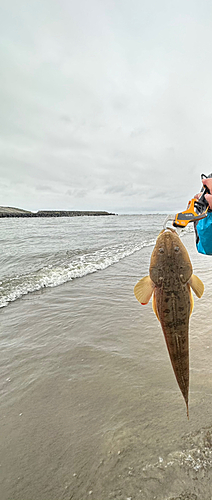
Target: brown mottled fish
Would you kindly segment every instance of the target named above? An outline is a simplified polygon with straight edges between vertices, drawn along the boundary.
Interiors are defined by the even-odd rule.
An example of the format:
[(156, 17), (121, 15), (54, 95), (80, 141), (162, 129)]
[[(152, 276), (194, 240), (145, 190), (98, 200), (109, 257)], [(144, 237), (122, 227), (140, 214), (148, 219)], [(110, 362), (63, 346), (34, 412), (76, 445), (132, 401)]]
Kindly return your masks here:
[(200, 299), (204, 291), (204, 286), (201, 280), (196, 276), (192, 274), (192, 265), (187, 251), (175, 230), (170, 227), (161, 231), (156, 241), (151, 257), (149, 272), (149, 276), (142, 278), (136, 285), (134, 289), (134, 293), (138, 301), (143, 304), (147, 304), (153, 293), (153, 299), (152, 303), (153, 309), (162, 327), (174, 372), (179, 386), (185, 400), (187, 411), (187, 416), (189, 416), (188, 405), (189, 378), (189, 342), (188, 338), (189, 322), (189, 318), (193, 309), (193, 297), (190, 287)]

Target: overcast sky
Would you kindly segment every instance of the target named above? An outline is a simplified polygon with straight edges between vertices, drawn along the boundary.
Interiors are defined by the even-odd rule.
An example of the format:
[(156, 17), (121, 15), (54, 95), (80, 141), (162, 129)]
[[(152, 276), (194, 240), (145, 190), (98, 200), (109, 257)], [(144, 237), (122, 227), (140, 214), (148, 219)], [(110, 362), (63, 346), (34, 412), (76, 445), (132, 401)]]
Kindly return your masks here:
[(32, 210), (45, 209), (106, 210), (124, 213), (147, 211), (179, 211), (185, 209), (188, 201), (200, 188), (200, 173), (212, 173), (212, 3), (208, 0), (147, 0), (20, 0), (5, 1), (0, 13), (1, 67), (0, 90), (0, 147), (1, 151), (0, 182), (0, 205), (17, 207)]

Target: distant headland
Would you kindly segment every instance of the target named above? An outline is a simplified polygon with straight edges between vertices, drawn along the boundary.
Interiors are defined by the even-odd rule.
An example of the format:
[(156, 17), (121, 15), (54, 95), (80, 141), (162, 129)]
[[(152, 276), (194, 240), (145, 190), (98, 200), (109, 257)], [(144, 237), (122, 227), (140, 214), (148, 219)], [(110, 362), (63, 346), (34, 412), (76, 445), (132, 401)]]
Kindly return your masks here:
[(104, 211), (76, 211), (54, 210), (41, 210), (37, 212), (32, 212), (17, 208), (11, 207), (6, 207), (0, 206), (0, 218), (15, 217), (29, 218), (36, 217), (64, 217), (87, 216), (103, 216), (116, 215), (115, 213), (111, 213)]

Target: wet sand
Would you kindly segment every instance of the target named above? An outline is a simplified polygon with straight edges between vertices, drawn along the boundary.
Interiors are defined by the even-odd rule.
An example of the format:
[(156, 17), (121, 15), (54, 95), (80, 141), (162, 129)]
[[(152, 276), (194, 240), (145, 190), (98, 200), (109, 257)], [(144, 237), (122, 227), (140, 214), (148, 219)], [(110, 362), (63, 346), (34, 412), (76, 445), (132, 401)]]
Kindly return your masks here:
[(121, 500), (184, 499), (211, 499), (212, 489), (212, 309), (212, 275), (210, 258), (196, 255), (192, 234), (183, 239), (191, 256), (195, 271), (206, 284), (204, 298), (195, 300), (195, 307), (190, 324), (190, 421), (186, 416), (186, 408), (172, 371), (161, 329), (150, 304), (142, 308), (134, 298), (133, 287), (137, 280), (147, 273), (147, 264), (152, 248), (146, 248), (103, 271), (42, 292), (30, 294), (1, 310), (1, 358), (0, 481), (1, 500), (107, 500), (117, 498)]

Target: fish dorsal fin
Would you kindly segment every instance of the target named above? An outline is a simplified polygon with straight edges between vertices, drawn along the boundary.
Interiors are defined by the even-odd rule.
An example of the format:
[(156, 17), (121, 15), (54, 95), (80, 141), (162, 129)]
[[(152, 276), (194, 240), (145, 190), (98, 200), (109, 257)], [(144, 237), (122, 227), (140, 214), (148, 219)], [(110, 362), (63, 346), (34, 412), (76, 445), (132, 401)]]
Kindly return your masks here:
[(153, 292), (152, 307), (154, 312), (159, 321), (160, 321), (160, 319), (158, 313), (156, 302), (155, 291)]
[(203, 295), (204, 289), (204, 284), (202, 282), (196, 275), (192, 274), (192, 275), (188, 282), (193, 290), (194, 292), (197, 296), (199, 298)]
[(192, 292), (190, 287), (188, 284), (190, 296), (190, 316), (191, 316), (194, 306), (194, 300)]
[(147, 276), (143, 278), (135, 285), (134, 289), (134, 293), (136, 298), (140, 303), (144, 305), (148, 303), (151, 297), (155, 286), (153, 282), (150, 277), (151, 276)]

